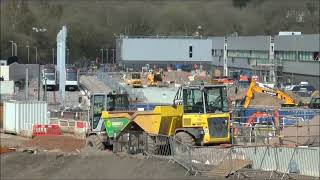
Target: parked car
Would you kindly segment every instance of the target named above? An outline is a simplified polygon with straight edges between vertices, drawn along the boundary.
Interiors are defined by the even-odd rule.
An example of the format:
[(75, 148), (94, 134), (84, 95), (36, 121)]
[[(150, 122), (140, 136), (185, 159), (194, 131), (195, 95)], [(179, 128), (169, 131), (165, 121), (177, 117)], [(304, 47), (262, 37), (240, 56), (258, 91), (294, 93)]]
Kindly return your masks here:
[(309, 85), (299, 85), (294, 87), (293, 87), (292, 91), (302, 97), (310, 97), (315, 90), (316, 90), (313, 86)]

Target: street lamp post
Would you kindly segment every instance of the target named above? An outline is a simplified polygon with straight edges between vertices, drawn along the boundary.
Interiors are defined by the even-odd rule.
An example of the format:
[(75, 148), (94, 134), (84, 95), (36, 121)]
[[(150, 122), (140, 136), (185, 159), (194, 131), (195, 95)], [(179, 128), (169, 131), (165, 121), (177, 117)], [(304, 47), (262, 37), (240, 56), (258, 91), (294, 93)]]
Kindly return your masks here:
[(106, 62), (109, 63), (108, 60), (109, 59), (108, 56), (108, 49), (106, 49)]
[(17, 43), (13, 43), (15, 47), (15, 51), (14, 55), (17, 56)]
[(67, 49), (67, 63), (65, 64), (69, 64), (70, 63), (69, 60), (69, 49)]
[(35, 48), (36, 56), (35, 55), (36, 64), (38, 64), (38, 54), (37, 47), (33, 47)]
[(103, 64), (103, 49), (100, 49), (101, 53), (101, 64)]
[(115, 57), (114, 50), (116, 49), (112, 49), (112, 54), (113, 64), (115, 64)]
[(31, 46), (27, 45), (26, 48), (27, 46), (27, 60), (29, 64), (30, 55), (29, 57), (30, 54), (29, 51), (29, 47)]
[(55, 63), (55, 50), (56, 49), (52, 48), (52, 58), (53, 66)]
[[(39, 33), (37, 32), (43, 33), (47, 31), (47, 29), (45, 28), (32, 27), (31, 37), (31, 42), (32, 40), (32, 35), (33, 33), (32, 32), (36, 32)], [(38, 63), (37, 58), (38, 54), (37, 56), (37, 49), (35, 46), (36, 52), (36, 63)]]
[(14, 42), (13, 41), (9, 41), (11, 42), (11, 56), (14, 56)]

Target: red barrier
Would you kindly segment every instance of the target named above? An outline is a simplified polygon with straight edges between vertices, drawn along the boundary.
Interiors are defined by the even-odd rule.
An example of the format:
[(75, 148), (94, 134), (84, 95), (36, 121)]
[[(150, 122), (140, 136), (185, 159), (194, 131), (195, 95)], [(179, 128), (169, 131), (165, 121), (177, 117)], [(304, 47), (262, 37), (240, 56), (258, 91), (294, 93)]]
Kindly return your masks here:
[(31, 135), (36, 136), (46, 136), (57, 135), (61, 135), (61, 129), (59, 125), (33, 125), (33, 134)]
[(86, 128), (86, 122), (82, 121), (76, 121), (76, 128), (80, 128), (83, 129), (81, 128)]

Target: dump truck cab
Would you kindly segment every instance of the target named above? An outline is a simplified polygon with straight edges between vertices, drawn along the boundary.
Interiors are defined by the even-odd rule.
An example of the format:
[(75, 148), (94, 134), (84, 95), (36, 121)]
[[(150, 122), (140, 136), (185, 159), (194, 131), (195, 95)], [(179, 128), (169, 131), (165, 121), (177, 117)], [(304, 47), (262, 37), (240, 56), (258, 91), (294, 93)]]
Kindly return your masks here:
[(117, 131), (128, 123), (128, 119), (115, 119), (116, 122), (110, 128), (110, 123), (105, 123), (108, 122), (105, 118), (106, 115), (103, 116), (103, 112), (110, 111), (108, 112), (117, 111), (129, 111), (129, 100), (127, 94), (105, 93), (95, 93), (91, 95), (90, 102), (89, 122), (90, 126), (89, 130), (87, 133), (87, 140), (86, 145), (97, 150), (102, 150), (112, 142), (111, 139), (113, 137), (113, 133), (109, 133), (113, 131)]
[(199, 86), (184, 86), (180, 87), (175, 97), (174, 102), (175, 105), (183, 105), (182, 127), (175, 130), (175, 137), (182, 142), (192, 145), (205, 145), (221, 143), (230, 143), (230, 116), (227, 97), (227, 87), (224, 85), (201, 85)]
[(98, 127), (99, 122), (102, 114), (102, 111), (128, 111), (129, 109), (129, 101), (128, 96), (127, 94), (123, 94), (109, 93), (110, 94), (102, 93), (96, 93), (91, 96), (90, 101), (90, 126), (93, 131), (101, 131), (100, 127)]

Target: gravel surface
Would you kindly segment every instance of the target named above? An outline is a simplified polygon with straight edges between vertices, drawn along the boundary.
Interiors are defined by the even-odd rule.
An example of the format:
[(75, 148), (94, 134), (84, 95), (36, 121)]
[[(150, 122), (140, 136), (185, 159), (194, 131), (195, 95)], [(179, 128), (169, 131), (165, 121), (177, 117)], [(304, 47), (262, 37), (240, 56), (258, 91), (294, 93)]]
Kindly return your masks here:
[(23, 146), (23, 142), (24, 143), (30, 139), (18, 136), (7, 134), (1, 133), (0, 136), (1, 140), (0, 143), (2, 147), (10, 147), (8, 148), (13, 147), (18, 148)]
[(108, 93), (112, 91), (112, 89), (106, 85), (95, 76), (86, 76), (82, 75), (81, 77), (80, 75), (80, 83), (84, 85), (86, 88), (92, 92), (103, 93)]
[(204, 177), (192, 177), (194, 176), (185, 177), (186, 170), (178, 164), (170, 163), (166, 160), (155, 159), (138, 156), (139, 157), (118, 156), (108, 153), (101, 153), (82, 155), (83, 154), (73, 155), (64, 155), (52, 153), (44, 153), (34, 154), (28, 153), (15, 152), (11, 153), (7, 153), (0, 156), (1, 160), (1, 179), (209, 179)]

